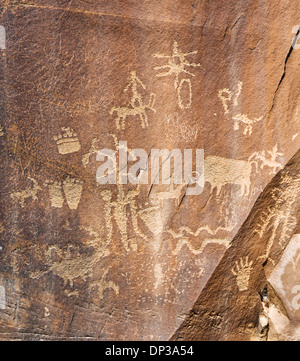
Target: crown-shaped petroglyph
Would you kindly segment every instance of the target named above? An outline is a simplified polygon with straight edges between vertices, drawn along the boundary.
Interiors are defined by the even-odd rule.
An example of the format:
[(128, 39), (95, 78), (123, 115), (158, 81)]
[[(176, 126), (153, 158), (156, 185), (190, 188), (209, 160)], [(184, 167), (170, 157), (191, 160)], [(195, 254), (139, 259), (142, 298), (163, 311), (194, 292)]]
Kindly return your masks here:
[(81, 146), (78, 138), (76, 133), (70, 128), (61, 127), (62, 132), (61, 133), (53, 138), (56, 141), (59, 153), (64, 155), (67, 154), (78, 152), (81, 148)]

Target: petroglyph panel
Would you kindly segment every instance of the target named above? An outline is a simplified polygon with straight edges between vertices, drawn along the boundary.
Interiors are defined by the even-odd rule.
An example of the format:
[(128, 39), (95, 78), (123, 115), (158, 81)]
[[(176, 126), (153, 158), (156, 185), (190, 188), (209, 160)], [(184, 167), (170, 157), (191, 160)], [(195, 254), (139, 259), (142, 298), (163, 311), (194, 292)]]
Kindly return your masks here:
[[(279, 0), (260, 3), (260, 11), (236, 1), (208, 2), (181, 0), (82, 1), (62, 2), (32, 0), (29, 5), (24, 1), (4, 1), (0, 10), (1, 24), (10, 23), (6, 29), (5, 50), (0, 38), (0, 150), (1, 160), (0, 198), (0, 285), (5, 286), (6, 308), (0, 312), (0, 339), (169, 340), (180, 326), (200, 297), (208, 303), (202, 303), (201, 326), (189, 329), (202, 332), (201, 339), (243, 339), (246, 330), (255, 338), (258, 322), (266, 338), (266, 315), (256, 314), (264, 311), (258, 293), (265, 285), (262, 273), (274, 268), (296, 230), (298, 221), (295, 211), (299, 197), (299, 181), (291, 184), (294, 175), (281, 171), (299, 149), (299, 61), (294, 50), (290, 53), (291, 41), (286, 30), (298, 23), (299, 6), (295, 2)], [(177, 185), (175, 169), (185, 166), (184, 160), (177, 168), (170, 159), (171, 174), (165, 178), (166, 184), (151, 182), (151, 149), (204, 150), (204, 181), (198, 195), (187, 194), (193, 187), (187, 180)], [(277, 177), (287, 184), (262, 197), (261, 211), (253, 224), (239, 237), (240, 228), (251, 215), (262, 192)], [(294, 318), (299, 312), (299, 280), (291, 282), (288, 300)], [(109, 167), (97, 176), (99, 168), (108, 160), (115, 166), (113, 172)], [(220, 264), (217, 283), (206, 291)], [(198, 164), (192, 159), (193, 176)], [(108, 157), (104, 157), (104, 149), (112, 150)], [(109, 177), (116, 179), (114, 185), (107, 182)], [(281, 308), (274, 304), (273, 315)], [(163, 164), (160, 160), (159, 169), (163, 174)], [(125, 155), (119, 163), (118, 153)], [(121, 183), (128, 178), (136, 182)]]

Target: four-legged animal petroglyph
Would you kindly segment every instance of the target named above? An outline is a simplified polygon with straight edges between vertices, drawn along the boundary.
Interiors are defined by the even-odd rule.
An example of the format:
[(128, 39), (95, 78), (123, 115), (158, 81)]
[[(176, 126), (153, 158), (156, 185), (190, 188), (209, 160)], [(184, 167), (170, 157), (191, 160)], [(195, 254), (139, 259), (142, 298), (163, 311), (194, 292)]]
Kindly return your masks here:
[(135, 71), (131, 71), (131, 78), (129, 83), (124, 90), (126, 93), (131, 87), (132, 95), (129, 107), (113, 107), (110, 112), (111, 116), (115, 113), (117, 114), (115, 119), (116, 121), (116, 126), (118, 130), (122, 129), (123, 131), (125, 128), (125, 122), (126, 118), (131, 116), (134, 117), (138, 116), (141, 121), (141, 125), (143, 129), (147, 128), (149, 126), (148, 119), (147, 111), (151, 111), (157, 113), (154, 107), (156, 98), (155, 94), (151, 92), (150, 98), (148, 104), (144, 104), (142, 97), (138, 90), (138, 86), (141, 86), (144, 91), (147, 88), (137, 76)]
[(163, 203), (165, 201), (170, 200), (174, 200), (177, 207), (179, 205), (181, 200), (183, 196), (183, 191), (186, 187), (187, 189), (187, 184), (185, 183), (175, 186), (174, 182), (174, 178), (169, 187), (169, 190), (165, 192), (161, 192), (153, 193), (151, 191), (150, 198), (151, 199), (155, 200), (154, 201)]
[[(55, 275), (62, 279), (64, 283), (64, 286), (74, 287), (74, 282), (80, 279), (85, 281), (89, 278), (93, 278), (97, 272), (97, 266), (102, 259), (110, 255), (108, 248), (109, 242), (101, 239), (100, 235), (89, 227), (81, 227), (81, 229), (89, 233), (90, 238), (86, 243), (87, 248), (93, 249), (93, 253), (81, 253), (76, 246), (69, 246), (66, 252), (57, 246), (50, 246), (46, 252), (46, 264), (49, 268), (44, 271), (40, 271), (32, 272), (29, 276), (33, 279), (39, 279), (43, 276), (52, 272)], [(100, 299), (103, 299), (103, 294), (106, 289), (111, 288), (118, 294), (119, 292), (119, 287), (114, 283), (110, 281), (105, 281), (109, 270), (106, 269), (100, 279), (100, 281), (93, 281), (89, 287), (90, 290), (96, 286), (98, 289)], [(69, 296), (76, 295), (79, 293), (76, 290), (72, 291), (69, 290), (65, 293)], [(54, 255), (60, 259), (54, 262), (52, 260)]]
[(217, 156), (209, 156), (205, 158), (205, 180), (212, 186), (212, 192), (215, 188), (217, 191), (216, 195), (218, 196), (224, 186), (228, 184), (232, 185), (236, 185), (240, 186), (242, 194), (246, 196), (250, 195), (251, 178), (252, 168), (252, 164), (249, 162), (241, 160), (229, 159)]
[[(235, 93), (228, 88), (221, 89), (218, 93), (218, 96), (222, 103), (224, 110), (225, 115), (229, 114), (229, 104), (233, 102), (233, 107), (237, 107), (239, 98), (242, 92), (243, 83), (239, 81), (237, 87), (237, 89)], [(253, 128), (254, 124), (259, 122), (264, 118), (262, 116), (258, 118), (250, 119), (247, 114), (237, 114), (233, 116), (234, 124), (234, 130), (236, 131), (240, 129), (241, 125), (245, 126), (244, 127), (243, 135), (247, 135), (251, 136), (253, 132)]]
[(211, 185), (212, 191), (217, 188), (217, 196), (219, 195), (223, 187), (228, 184), (240, 186), (242, 194), (246, 196), (250, 195), (251, 181), (251, 177), (253, 170), (253, 165), (256, 170), (260, 169), (270, 168), (270, 173), (272, 174), (276, 173), (279, 169), (282, 169), (282, 164), (277, 161), (277, 158), (283, 156), (283, 154), (278, 152), (277, 145), (270, 151), (255, 152), (249, 157), (248, 161), (225, 158), (217, 156), (207, 156), (205, 159), (205, 180)]
[(34, 179), (29, 177), (28, 179), (30, 179), (33, 183), (33, 187), (29, 187), (22, 191), (18, 191), (11, 194), (11, 198), (14, 200), (19, 202), (21, 207), (23, 208), (25, 205), (25, 200), (30, 198), (33, 200), (38, 200), (37, 194), (38, 192), (39, 191), (43, 189), (38, 185), (38, 182)]
[(243, 133), (245, 135), (249, 134), (251, 136), (253, 132), (253, 128), (254, 124), (260, 122), (263, 118), (263, 116), (259, 118), (255, 118), (252, 120), (248, 118), (247, 114), (238, 114), (232, 118), (235, 120), (234, 127), (234, 129), (235, 131), (240, 129), (240, 124), (241, 122), (244, 126), (245, 127)]

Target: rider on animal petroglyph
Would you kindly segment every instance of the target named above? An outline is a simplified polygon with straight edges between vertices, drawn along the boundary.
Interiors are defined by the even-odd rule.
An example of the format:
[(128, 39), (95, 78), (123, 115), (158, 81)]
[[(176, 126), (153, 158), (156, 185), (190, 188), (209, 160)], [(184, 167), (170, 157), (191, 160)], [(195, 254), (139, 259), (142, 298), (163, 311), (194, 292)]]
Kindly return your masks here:
[(116, 126), (118, 130), (120, 129), (125, 130), (125, 121), (128, 116), (132, 116), (134, 117), (138, 115), (141, 120), (141, 125), (143, 129), (148, 127), (149, 123), (148, 124), (148, 119), (147, 110), (150, 110), (156, 113), (156, 111), (154, 108), (156, 97), (154, 93), (151, 93), (150, 98), (148, 104), (143, 104), (142, 95), (138, 92), (138, 88), (139, 84), (145, 91), (146, 87), (142, 82), (137, 76), (135, 71), (132, 71), (130, 81), (124, 90), (126, 93), (131, 87), (132, 95), (130, 103), (130, 107), (113, 107), (110, 112), (111, 116), (116, 112), (117, 114), (116, 119)]
[[(282, 153), (278, 152), (278, 145), (274, 146), (272, 150), (267, 152), (264, 150), (261, 152), (255, 152), (249, 159), (249, 161), (255, 160), (257, 161), (261, 161), (260, 169), (261, 168), (262, 170), (265, 166), (270, 168), (273, 169), (273, 175), (274, 173), (275, 175), (278, 170), (282, 169), (282, 164), (275, 160), (279, 157), (283, 157), (285, 155)], [(271, 157), (267, 158), (267, 154)]]

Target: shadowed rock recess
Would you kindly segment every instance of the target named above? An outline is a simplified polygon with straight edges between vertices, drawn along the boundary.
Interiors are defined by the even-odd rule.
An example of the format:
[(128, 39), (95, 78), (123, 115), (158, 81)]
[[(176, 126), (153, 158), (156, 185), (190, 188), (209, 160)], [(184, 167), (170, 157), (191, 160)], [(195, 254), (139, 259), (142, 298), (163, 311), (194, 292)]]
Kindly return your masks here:
[[(295, 0), (227, 1), (193, 0), (0, 0), (0, 264), (0, 340), (300, 340), (300, 38), (300, 2)], [(182, 184), (177, 183), (178, 164), (171, 161), (170, 185), (153, 178), (154, 163), (150, 153), (154, 150), (194, 150), (193, 166), (196, 167), (196, 150), (204, 150), (204, 166), (203, 193), (196, 195), (189, 194), (194, 187), (186, 178)], [(120, 182), (129, 173), (118, 156), (129, 157), (129, 167), (139, 159), (134, 150), (143, 150), (147, 161), (137, 169), (138, 182)], [(97, 175), (104, 159), (116, 166), (114, 171), (104, 173), (108, 178), (116, 176), (116, 184), (101, 184)], [(104, 149), (111, 150), (110, 157), (102, 157)], [(170, 157), (158, 164), (162, 169)]]

